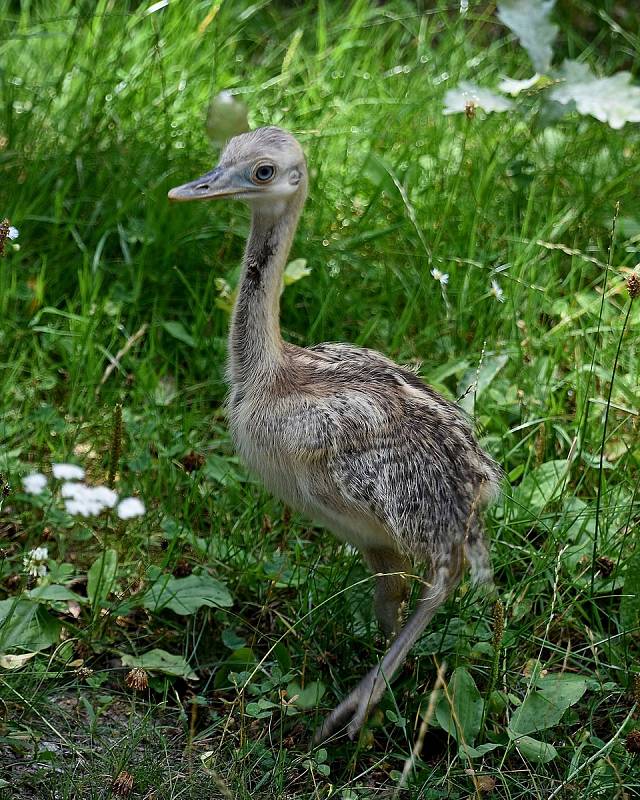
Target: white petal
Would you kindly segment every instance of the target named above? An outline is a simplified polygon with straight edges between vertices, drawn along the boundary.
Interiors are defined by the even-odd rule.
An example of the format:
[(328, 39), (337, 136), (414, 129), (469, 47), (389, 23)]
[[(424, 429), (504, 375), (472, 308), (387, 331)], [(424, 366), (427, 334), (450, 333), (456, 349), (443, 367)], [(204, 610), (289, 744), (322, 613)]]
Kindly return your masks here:
[(60, 493), (63, 498), (69, 498), (76, 499), (84, 496), (89, 487), (87, 487), (84, 483), (74, 482), (65, 482), (61, 488)]
[(15, 227), (13, 226), (9, 226), (7, 237), (11, 240), (13, 240), (17, 239), (19, 235), (19, 230)]
[(67, 499), (65, 502), (65, 508), (68, 513), (75, 516), (79, 516), (88, 517), (94, 515), (94, 512), (90, 504), (89, 504), (83, 500), (73, 499)]
[(97, 486), (90, 490), (93, 498), (107, 508), (113, 508), (116, 504), (118, 500), (118, 494), (114, 491), (104, 486)]
[(37, 472), (28, 475), (22, 478), (22, 482), (24, 490), (27, 493), (35, 495), (39, 495), (43, 491), (47, 484), (47, 478), (44, 474)]
[(590, 115), (616, 129), (623, 127), (626, 122), (640, 122), (640, 87), (631, 83), (631, 75), (627, 72), (619, 72), (604, 78), (600, 78), (593, 74), (587, 65), (579, 62), (564, 60), (561, 72), (565, 80), (553, 89), (550, 94), (551, 99), (564, 105), (574, 102), (579, 114)]
[(43, 561), (48, 559), (48, 547), (38, 547), (31, 550), (28, 555), (31, 560), (36, 561)]
[(118, 504), (117, 511), (118, 515), (122, 520), (144, 515), (146, 510), (142, 501), (135, 497), (127, 497)]
[(54, 463), (52, 466), (52, 471), (54, 478), (65, 480), (82, 480), (85, 475), (84, 469), (74, 464), (60, 463)]

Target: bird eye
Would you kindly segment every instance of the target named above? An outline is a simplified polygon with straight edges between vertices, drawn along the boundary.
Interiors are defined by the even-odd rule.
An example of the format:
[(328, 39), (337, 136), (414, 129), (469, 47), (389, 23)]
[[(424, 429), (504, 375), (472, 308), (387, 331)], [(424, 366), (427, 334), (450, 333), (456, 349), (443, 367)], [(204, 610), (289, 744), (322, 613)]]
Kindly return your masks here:
[(273, 178), (275, 173), (275, 169), (272, 165), (268, 164), (262, 164), (255, 169), (254, 174), (254, 181), (261, 183), (265, 183), (269, 181)]

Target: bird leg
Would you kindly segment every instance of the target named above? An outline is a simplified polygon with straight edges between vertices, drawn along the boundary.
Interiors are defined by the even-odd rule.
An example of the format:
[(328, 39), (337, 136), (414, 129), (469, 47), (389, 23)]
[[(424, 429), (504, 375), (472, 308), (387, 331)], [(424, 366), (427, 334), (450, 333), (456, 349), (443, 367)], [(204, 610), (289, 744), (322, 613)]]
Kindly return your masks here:
[(450, 560), (447, 564), (440, 564), (434, 570), (433, 581), (423, 591), (413, 614), (399, 633), (381, 662), (371, 670), (367, 674), (348, 696), (326, 718), (313, 739), (316, 744), (321, 743), (347, 725), (347, 732), (350, 738), (354, 739), (365, 721), (369, 711), (380, 701), (388, 684), (439, 607), (459, 582), (463, 567), (463, 550), (461, 546), (455, 546), (452, 550)]
[(371, 571), (376, 573), (376, 583), (374, 604), (375, 612), (381, 628), (388, 640), (394, 638), (402, 627), (402, 604), (406, 601), (408, 594), (408, 588), (406, 576), (410, 568), (408, 560), (398, 552), (390, 549), (370, 549), (363, 552), (363, 556)]

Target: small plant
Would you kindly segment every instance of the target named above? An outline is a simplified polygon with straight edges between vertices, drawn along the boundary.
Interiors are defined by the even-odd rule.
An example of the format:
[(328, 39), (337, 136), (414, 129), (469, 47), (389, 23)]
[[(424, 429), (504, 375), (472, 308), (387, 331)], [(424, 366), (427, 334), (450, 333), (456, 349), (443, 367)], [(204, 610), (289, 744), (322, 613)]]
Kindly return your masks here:
[(631, 75), (627, 72), (620, 72), (608, 77), (598, 77), (592, 73), (588, 65), (574, 60), (565, 60), (558, 69), (552, 67), (552, 47), (559, 28), (549, 21), (556, 0), (502, 0), (497, 7), (497, 16), (514, 34), (528, 54), (536, 72), (531, 78), (520, 80), (505, 78), (497, 85), (500, 91), (519, 100), (511, 100), (503, 95), (468, 81), (461, 81), (458, 87), (447, 92), (444, 101), (444, 114), (465, 113), (470, 120), (475, 116), (475, 109), (480, 107), (485, 113), (514, 111), (527, 112), (529, 105), (521, 98), (531, 96), (540, 97), (547, 108), (554, 104), (565, 111), (574, 110), (584, 116), (591, 116), (619, 130), (627, 122), (640, 122), (640, 87), (631, 84)]

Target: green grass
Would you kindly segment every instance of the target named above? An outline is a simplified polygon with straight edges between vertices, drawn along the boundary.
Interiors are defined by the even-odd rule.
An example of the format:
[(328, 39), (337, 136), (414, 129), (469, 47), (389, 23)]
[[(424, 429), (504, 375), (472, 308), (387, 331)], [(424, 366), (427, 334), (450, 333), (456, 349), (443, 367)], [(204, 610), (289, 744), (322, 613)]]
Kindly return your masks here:
[[(453, 673), (470, 676), (488, 706), (475, 745), (498, 745), (470, 763), (434, 717), (402, 798), (480, 797), (480, 779), (495, 778), (497, 798), (640, 798), (640, 769), (624, 743), (632, 727), (631, 677), (640, 671), (638, 577), (640, 361), (638, 300), (632, 307), (623, 280), (640, 258), (640, 136), (636, 124), (618, 131), (572, 114), (545, 128), (535, 96), (524, 113), (444, 117), (441, 97), (462, 78), (493, 86), (500, 76), (529, 77), (528, 59), (483, 3), (461, 18), (456, 3), (317, 3), (181, 2), (147, 15), (145, 3), (8, 2), (0, 13), (0, 213), (20, 229), (20, 248), (0, 260), (0, 472), (11, 487), (0, 510), (0, 602), (4, 602), (0, 654), (39, 653), (17, 670), (0, 669), (0, 755), (7, 798), (104, 798), (122, 769), (134, 775), (134, 797), (393, 798), (441, 665), (450, 691)], [(464, 585), (437, 616), (358, 743), (341, 740), (318, 754), (309, 747), (313, 728), (383, 650), (371, 609), (371, 580), (356, 554), (274, 500), (244, 470), (232, 454), (223, 414), (227, 317), (217, 279), (234, 284), (249, 220), (241, 205), (169, 206), (166, 190), (208, 170), (218, 157), (203, 131), (208, 101), (222, 88), (235, 90), (249, 106), (251, 125), (278, 124), (296, 133), (306, 150), (312, 190), (291, 257), (305, 257), (312, 274), (284, 292), (282, 316), (284, 335), (298, 344), (339, 339), (377, 348), (402, 362), (419, 362), (423, 378), (452, 398), (465, 396), (484, 443), (508, 474), (503, 497), (488, 514), (496, 584), (507, 617), (493, 694), (493, 598)], [(20, 476), (65, 459), (81, 463), (95, 483), (108, 480), (115, 405), (123, 404), (123, 434), (115, 488), (144, 498), (149, 512), (140, 520), (71, 518), (52, 495), (23, 495)], [(638, 22), (613, 0), (576, 2), (560, 8), (559, 54), (586, 58), (598, 72), (640, 71)], [(541, 670), (583, 676), (588, 689), (554, 724), (532, 736), (558, 750), (547, 764), (530, 760), (508, 737), (508, 721), (534, 689)], [(144, 606), (145, 591), (172, 574), (214, 578), (228, 586), (234, 605), (181, 615)], [(49, 547), (49, 583), (67, 586), (83, 599), (74, 617), (66, 601), (43, 600), (29, 627), (17, 628), (30, 585), (22, 558), (41, 544)], [(152, 673), (150, 689), (136, 694), (125, 685), (121, 655), (141, 656), (157, 647), (187, 660), (200, 681)], [(86, 584), (89, 568), (112, 550), (117, 560), (112, 583), (107, 565)], [(141, 335), (102, 384), (110, 359), (142, 328)], [(445, 297), (429, 272), (435, 267), (450, 275)], [(188, 473), (184, 457), (195, 451), (205, 464)], [(505, 292), (503, 305), (489, 293), (495, 277)]]

